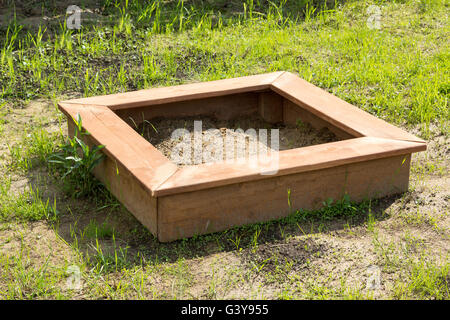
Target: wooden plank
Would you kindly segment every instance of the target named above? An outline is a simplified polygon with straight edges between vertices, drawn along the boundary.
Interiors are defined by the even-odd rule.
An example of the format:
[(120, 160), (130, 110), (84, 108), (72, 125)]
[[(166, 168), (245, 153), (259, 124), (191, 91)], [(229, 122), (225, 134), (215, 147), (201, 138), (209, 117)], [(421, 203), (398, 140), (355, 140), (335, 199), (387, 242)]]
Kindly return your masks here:
[(176, 86), (157, 88), (100, 96), (62, 101), (66, 103), (86, 104), (107, 106), (113, 110), (136, 107), (167, 103), (212, 97), (238, 93), (248, 92), (268, 89), (271, 83), (284, 72), (274, 72), (265, 74), (228, 79), (180, 85)]
[(115, 113), (132, 127), (143, 122), (143, 119), (150, 120), (159, 117), (170, 118), (202, 116), (209, 116), (221, 120), (231, 120), (239, 117), (256, 113), (258, 106), (258, 93), (250, 92), (217, 97), (206, 98), (155, 105), (143, 107), (132, 108), (115, 110)]
[[(268, 74), (192, 84), (74, 100), (58, 104), (69, 119), (69, 134), (73, 134), (73, 124), (69, 118), (81, 114), (84, 129), (92, 134), (86, 138), (91, 144), (107, 145), (103, 151), (107, 157), (103, 163), (95, 169), (95, 174), (130, 211), (163, 242), (204, 233), (223, 230), (232, 226), (262, 221), (285, 216), (290, 210), (287, 206), (287, 189), (291, 191), (292, 208), (316, 208), (328, 197), (337, 199), (347, 192), (355, 202), (367, 197), (377, 197), (407, 191), (411, 153), (427, 149), (424, 141), (357, 108), (290, 73), (280, 72)], [(210, 115), (225, 120), (251, 113), (258, 112), (269, 122), (285, 121), (289, 123), (299, 118), (317, 128), (327, 127), (340, 137), (347, 140), (278, 152), (276, 171), (271, 176), (266, 173), (275, 167), (264, 168), (246, 163), (240, 164), (223, 162), (178, 168), (153, 146), (130, 127), (128, 117), (137, 117), (137, 124), (143, 113), (145, 119), (162, 116), (168, 117)]]
[(263, 92), (259, 93), (259, 103), (258, 110), (259, 114), (263, 119), (269, 123), (278, 123), (283, 122), (283, 98), (279, 95), (271, 91), (267, 92)]
[(59, 103), (60, 107), (64, 112), (71, 117), (76, 118), (78, 112), (81, 116), (83, 128), (89, 132), (94, 142), (98, 145), (105, 145), (103, 152), (109, 157), (120, 164), (125, 168), (145, 187), (152, 192), (170, 176), (177, 170), (177, 166), (168, 159), (152, 145), (142, 137), (110, 110), (106, 107), (97, 106), (95, 107), (85, 105), (67, 104)]
[[(150, 190), (142, 185), (143, 184), (134, 177), (128, 169), (118, 162), (107, 156), (94, 169), (94, 174), (98, 180), (102, 182), (111, 193), (155, 236), (157, 236), (157, 199), (151, 195)], [(91, 136), (83, 136), (82, 139), (91, 146), (98, 144)], [(69, 118), (68, 125), (69, 136), (73, 137), (74, 133), (74, 122)]]
[(368, 136), (417, 142), (425, 143), (425, 141), (407, 132), (373, 116), (368, 113), (321, 89), (289, 72), (286, 72), (272, 83), (271, 88), (276, 92), (319, 117), (353, 136)]
[[(280, 176), (326, 168), (376, 159), (383, 158), (425, 150), (425, 145), (421, 143), (368, 137), (353, 139), (283, 151), (279, 152), (278, 169), (276, 176)], [(193, 191), (247, 181), (269, 179), (271, 175), (261, 175), (263, 168), (252, 166), (248, 163), (239, 164), (219, 162), (215, 163), (184, 167), (179, 170), (153, 192), (153, 196), (161, 196), (178, 193)]]
[(326, 121), (322, 119), (310, 112), (300, 107), (294, 103), (287, 99), (283, 99), (283, 122), (287, 124), (294, 125), (298, 125), (297, 121), (300, 120), (309, 124), (316, 129), (319, 130), (323, 128), (327, 128), (331, 131), (338, 137), (341, 139), (350, 139), (355, 137)]
[[(250, 181), (213, 188), (158, 197), (158, 240), (165, 242), (201, 234), (225, 230), (234, 226), (266, 221), (287, 216), (294, 209), (308, 209), (319, 208), (327, 198), (340, 199), (347, 193), (353, 201), (360, 201), (367, 198), (381, 197), (406, 191), (408, 186), (410, 160), (411, 156), (407, 154), (386, 158), (350, 164), (318, 170), (282, 176), (278, 176), (259, 181)], [(290, 197), (291, 209), (288, 204), (288, 190), (290, 190)]]

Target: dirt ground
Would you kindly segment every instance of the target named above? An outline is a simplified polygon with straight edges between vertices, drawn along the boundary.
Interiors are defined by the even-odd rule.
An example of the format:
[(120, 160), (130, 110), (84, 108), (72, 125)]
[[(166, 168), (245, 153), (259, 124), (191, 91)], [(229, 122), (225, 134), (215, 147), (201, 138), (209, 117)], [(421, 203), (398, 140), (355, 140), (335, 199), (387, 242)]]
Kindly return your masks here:
[[(41, 126), (50, 132), (58, 132), (61, 118), (50, 100), (31, 101), (22, 108), (8, 108), (0, 145), (2, 175), (11, 176), (11, 194), (20, 194), (30, 186), (39, 187), (41, 197), (56, 203), (61, 216), (57, 225), (42, 221), (0, 223), (0, 257), (22, 257), (31, 279), (37, 279), (42, 266), (47, 266), (41, 281), (74, 299), (99, 298), (133, 298), (240, 299), (393, 298), (407, 298), (412, 296), (408, 290), (414, 269), (422, 261), (439, 265), (449, 261), (450, 244), (449, 237), (450, 218), (448, 212), (450, 196), (449, 153), (449, 140), (436, 128), (431, 128), (427, 152), (414, 155), (411, 172), (410, 189), (407, 193), (374, 201), (370, 215), (358, 216), (353, 219), (335, 219), (331, 221), (307, 221), (296, 226), (276, 224), (260, 228), (214, 234), (197, 240), (160, 244), (123, 207), (113, 202), (105, 208), (89, 199), (74, 199), (65, 194), (44, 169), (36, 168), (26, 174), (8, 172), (8, 146), (18, 141), (17, 133), (29, 125)], [(80, 265), (82, 272), (82, 287), (76, 291), (65, 289), (67, 265)], [(8, 292), (8, 284), (21, 282), (20, 273), (0, 272), (0, 292)], [(369, 290), (367, 284), (373, 265), (380, 270), (382, 286)], [(99, 226), (107, 224), (113, 231), (114, 237), (105, 230), (103, 236), (92, 236), (89, 231), (92, 224)], [(117, 267), (108, 269), (108, 254), (124, 261)], [(165, 128), (162, 122), (156, 127), (164, 138), (164, 129), (175, 127), (180, 123), (169, 122)], [(37, 284), (30, 280), (20, 285), (32, 293)], [(221, 128), (221, 124), (211, 123), (214, 127)], [(66, 130), (66, 123), (62, 122), (62, 130)]]
[(0, 27), (5, 27), (14, 20), (26, 30), (35, 31), (46, 28), (50, 30), (57, 27), (67, 19), (66, 12), (69, 7), (73, 5), (78, 5), (81, 10), (81, 17), (85, 23), (101, 23), (106, 19), (99, 14), (100, 6), (99, 1), (91, 0), (82, 1), (82, 4), (69, 0), (48, 1), (45, 5), (42, 1), (34, 0), (23, 1), (13, 0), (2, 0), (0, 3)]

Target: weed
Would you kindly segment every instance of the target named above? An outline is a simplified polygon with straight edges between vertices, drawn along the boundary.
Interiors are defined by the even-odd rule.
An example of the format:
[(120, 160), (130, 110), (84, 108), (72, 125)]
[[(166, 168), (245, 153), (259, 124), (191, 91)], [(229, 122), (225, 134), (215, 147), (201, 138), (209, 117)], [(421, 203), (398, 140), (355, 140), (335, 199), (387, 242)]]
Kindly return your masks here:
[(106, 239), (111, 238), (114, 234), (114, 228), (105, 221), (101, 224), (100, 225), (94, 220), (90, 220), (89, 224), (86, 227), (83, 232), (83, 238), (91, 239), (93, 238)]
[(95, 166), (99, 164), (103, 160), (103, 155), (100, 151), (104, 146), (102, 145), (90, 147), (80, 138), (90, 134), (82, 131), (82, 120), (79, 114), (78, 118), (74, 121), (76, 125), (76, 130), (73, 138), (68, 138), (65, 144), (61, 146), (61, 152), (53, 153), (49, 158), (49, 162), (55, 165), (56, 170), (60, 171), (62, 175), (61, 178), (64, 181), (68, 191), (76, 197), (87, 196), (85, 195), (94, 194), (97, 189), (101, 187), (100, 183), (93, 177), (92, 172)]
[(292, 214), (285, 218), (280, 220), (289, 224), (296, 224), (301, 221), (305, 221), (309, 220), (318, 219), (322, 221), (330, 220), (339, 217), (351, 218), (357, 215), (362, 213), (366, 213), (369, 209), (370, 205), (370, 201), (365, 201), (358, 203), (352, 202), (347, 194), (345, 194), (342, 199), (334, 201), (332, 198), (328, 199), (321, 204), (323, 205), (320, 209), (314, 210), (307, 210), (301, 209), (296, 211)]
[(0, 281), (3, 283), (8, 283), (8, 286), (0, 288), (0, 298), (5, 299), (43, 299), (52, 297), (59, 299), (68, 299), (67, 295), (56, 285), (64, 278), (64, 274), (63, 270), (53, 270), (49, 267), (48, 258), (38, 267), (32, 265), (28, 250), (21, 250), (18, 254), (12, 255), (6, 255), (0, 252)]
[(7, 145), (10, 153), (10, 160), (9, 167), (11, 170), (16, 169), (26, 172), (30, 170), (37, 165), (48, 165), (47, 159), (56, 149), (62, 137), (57, 134), (50, 134), (43, 128), (41, 127), (34, 129), (30, 133), (26, 132), (22, 137), (20, 142), (13, 145)]
[[(65, 23), (53, 24), (53, 17), (34, 29), (13, 18), (8, 25), (0, 27), (0, 148), (5, 151), (8, 174), (33, 175), (37, 166), (47, 166), (56, 178), (64, 177), (65, 190), (75, 196), (96, 194), (88, 200), (89, 212), (119, 207), (117, 200), (95, 181), (89, 169), (101, 156), (101, 149), (87, 148), (81, 126), (75, 138), (65, 139), (63, 134), (48, 133), (47, 128), (32, 119), (23, 132), (21, 122), (15, 123), (16, 110), (31, 99), (44, 98), (56, 101), (65, 96), (88, 96), (191, 82), (206, 81), (283, 70), (289, 71), (376, 116), (404, 127), (420, 127), (422, 137), (429, 139), (435, 126), (439, 135), (448, 137), (449, 45), (444, 40), (448, 29), (447, 6), (443, 0), (387, 1), (382, 2), (382, 29), (376, 30), (367, 29), (367, 7), (377, 1), (336, 1), (333, 7), (325, 7), (330, 1), (247, 0), (243, 2), (203, 1), (116, 1), (106, 0), (97, 9), (102, 18), (95, 24), (84, 21), (81, 30), (69, 30)], [(447, 211), (437, 214), (425, 203), (417, 203), (413, 209), (407, 209), (408, 203), (401, 203), (402, 208), (390, 216), (413, 228), (414, 236), (406, 235), (401, 248), (388, 241), (395, 232), (383, 223), (378, 224), (370, 202), (354, 203), (347, 198), (327, 201), (318, 210), (293, 210), (289, 190), (288, 205), (291, 215), (280, 220), (240, 227), (223, 232), (162, 245), (138, 221), (130, 230), (131, 239), (120, 239), (108, 223), (90, 222), (81, 232), (73, 222), (67, 227), (70, 241), (59, 237), (85, 270), (82, 297), (122, 299), (129, 298), (185, 298), (200, 269), (209, 268), (210, 280), (199, 284), (203, 290), (201, 296), (221, 299), (225, 282), (229, 292), (245, 298), (255, 296), (246, 271), (233, 266), (225, 276), (222, 268), (210, 267), (195, 259), (202, 268), (190, 268), (192, 261), (185, 260), (202, 254), (215, 255), (217, 251), (204, 249), (213, 244), (225, 259), (231, 256), (229, 250), (249, 254), (287, 239), (308, 238), (310, 232), (324, 231), (320, 235), (333, 242), (335, 257), (349, 265), (348, 271), (353, 272), (352, 260), (338, 245), (356, 240), (361, 231), (353, 223), (362, 219), (373, 238), (373, 248), (379, 265), (399, 278), (392, 289), (385, 285), (388, 298), (448, 299), (448, 263), (438, 264), (427, 260), (413, 259), (429, 243), (439, 242), (445, 231), (436, 236), (429, 229), (445, 228)], [(33, 184), (19, 195), (11, 179), (1, 177), (0, 185), (0, 299), (37, 299), (72, 298), (71, 293), (60, 290), (65, 279), (66, 261), (53, 264), (61, 256), (36, 258), (23, 243), (24, 231), (15, 231), (19, 227), (33, 225), (33, 221), (46, 219), (55, 230), (62, 224), (55, 199), (42, 197), (46, 192)], [(332, 282), (336, 271), (323, 275), (315, 269), (314, 254), (310, 253), (298, 273), (298, 265), (281, 254), (264, 256), (249, 267), (260, 272), (266, 282), (284, 288), (277, 296), (286, 299), (371, 299), (371, 295), (341, 279), (340, 285)], [(446, 176), (446, 163), (444, 153), (440, 160), (426, 159), (413, 166), (412, 174)], [(339, 217), (344, 219), (345, 242), (328, 229)], [(45, 1), (40, 5), (50, 14), (58, 15), (54, 1)], [(5, 255), (3, 250), (11, 250), (16, 238), (20, 238), (20, 251)], [(262, 283), (257, 290), (270, 298), (272, 290)], [(152, 124), (144, 121), (141, 132), (158, 131)], [(146, 256), (135, 250), (135, 241), (152, 253)], [(89, 241), (89, 254), (84, 252), (85, 239)], [(311, 246), (302, 246), (302, 250), (309, 251)], [(326, 267), (337, 267), (328, 261)]]
[(105, 273), (109, 273), (115, 271), (120, 271), (130, 266), (130, 261), (128, 255), (128, 247), (117, 246), (116, 243), (114, 234), (112, 235), (113, 245), (113, 252), (105, 252), (102, 247), (99, 243), (98, 238), (95, 239), (95, 246), (90, 246), (94, 249), (95, 253), (94, 255), (88, 255), (87, 260), (88, 264), (92, 265), (92, 271), (98, 274)]
[[(351, 2), (344, 8), (330, 8), (313, 1), (248, 1), (225, 8), (218, 3), (198, 4), (179, 1), (167, 3), (158, 0), (145, 3), (129, 0), (127, 6), (113, 1), (102, 7), (103, 13), (112, 15), (108, 24), (97, 26), (85, 26), (76, 33), (63, 25), (30, 32), (14, 22), (8, 27), (0, 44), (0, 99), (13, 98), (28, 99), (39, 96), (57, 96), (68, 91), (80, 92), (86, 96), (201, 80), (211, 80), (268, 71), (285, 70), (297, 73), (303, 78), (368, 111), (393, 122), (413, 124), (422, 123), (428, 126), (439, 118), (449, 120), (446, 65), (448, 58), (448, 45), (438, 42), (445, 28), (439, 24), (447, 17), (443, 1), (420, 0), (418, 13), (413, 4), (405, 3), (412, 21), (416, 20), (430, 32), (425, 34), (387, 17), (383, 17), (383, 31), (375, 33), (366, 28), (364, 13), (364, 5)], [(402, 37), (391, 36), (398, 31), (406, 35)], [(425, 15), (432, 10), (434, 19)]]
[(0, 102), (0, 136), (1, 138), (4, 129), (3, 125), (7, 122), (6, 121), (4, 118), (4, 117), (6, 113), (6, 109), (5, 107), (6, 103), (1, 104)]
[(422, 258), (417, 261), (411, 261), (408, 263), (409, 275), (404, 279), (397, 281), (394, 290), (394, 297), (402, 299), (409, 298), (413, 296), (416, 296), (422, 299), (436, 299), (441, 300), (449, 298), (450, 284), (450, 265), (448, 261), (441, 265), (428, 261)]
[(50, 199), (44, 200), (42, 198), (38, 187), (30, 185), (26, 188), (24, 192), (18, 195), (13, 195), (10, 190), (11, 186), (11, 181), (5, 179), (0, 187), (0, 221), (9, 221), (13, 220), (26, 221), (35, 221), (44, 219), (55, 222), (59, 215), (59, 212), (56, 207), (56, 199), (50, 203)]

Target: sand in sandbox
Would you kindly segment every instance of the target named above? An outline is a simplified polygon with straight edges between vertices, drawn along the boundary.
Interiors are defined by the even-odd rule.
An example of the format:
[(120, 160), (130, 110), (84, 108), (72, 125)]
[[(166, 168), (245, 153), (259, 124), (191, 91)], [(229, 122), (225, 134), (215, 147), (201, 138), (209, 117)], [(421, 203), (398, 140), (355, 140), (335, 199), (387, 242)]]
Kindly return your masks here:
[[(339, 140), (327, 127), (320, 130), (315, 129), (306, 123), (299, 123), (298, 125), (272, 124), (266, 122), (256, 115), (252, 115), (233, 120), (219, 120), (209, 117), (172, 118), (173, 119), (157, 118), (144, 122), (134, 129), (167, 157), (180, 166), (221, 161), (228, 159), (238, 159), (247, 158), (252, 155), (267, 153), (267, 146), (272, 150), (285, 150), (326, 143)], [(202, 121), (196, 123), (197, 133), (194, 133), (194, 121)], [(275, 143), (271, 142), (272, 136), (278, 143), (278, 149)], [(278, 140), (275, 132), (270, 129), (278, 129)]]

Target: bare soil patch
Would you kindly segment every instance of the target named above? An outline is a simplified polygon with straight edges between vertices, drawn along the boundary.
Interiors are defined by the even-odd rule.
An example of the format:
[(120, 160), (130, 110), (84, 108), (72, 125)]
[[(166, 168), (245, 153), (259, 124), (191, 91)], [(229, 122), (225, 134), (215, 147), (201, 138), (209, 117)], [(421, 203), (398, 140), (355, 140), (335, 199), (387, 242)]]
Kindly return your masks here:
[[(212, 299), (235, 298), (256, 299), (341, 297), (353, 294), (369, 294), (375, 299), (398, 298), (397, 287), (407, 282), (412, 269), (409, 260), (423, 257), (439, 265), (448, 261), (450, 220), (449, 211), (448, 136), (436, 129), (427, 140), (428, 151), (414, 156), (411, 171), (410, 190), (405, 194), (373, 201), (371, 209), (372, 223), (365, 214), (350, 219), (316, 220), (287, 226), (275, 224), (269, 228), (262, 228), (255, 245), (252, 229), (210, 235), (193, 240), (159, 244), (131, 214), (111, 203), (107, 207), (91, 199), (74, 199), (63, 193), (43, 168), (35, 168), (27, 173), (7, 171), (9, 156), (7, 145), (20, 144), (22, 132), (40, 125), (51, 133), (60, 129), (51, 101), (39, 100), (24, 104), (21, 108), (10, 107), (5, 115), (0, 152), (4, 165), (0, 170), (11, 177), (10, 197), (18, 196), (29, 184), (38, 189), (43, 201), (55, 199), (60, 216), (57, 224), (41, 221), (23, 223), (14, 221), (0, 223), (0, 257), (19, 255), (21, 248), (25, 248), (26, 261), (34, 270), (48, 264), (48, 273), (59, 279), (56, 285), (65, 288), (65, 268), (72, 264), (83, 265), (80, 255), (91, 257), (83, 271), (83, 290), (71, 298), (119, 298), (117, 286), (144, 279), (141, 295), (150, 298)], [(173, 129), (187, 128), (192, 139), (193, 120), (202, 120), (203, 132), (210, 128), (241, 129), (280, 128), (280, 150), (291, 147), (287, 142), (292, 135), (298, 147), (329, 141), (311, 128), (267, 124), (260, 119), (240, 119), (224, 122), (206, 118), (188, 119), (154, 119), (150, 121), (159, 134), (146, 122), (144, 136), (150, 129), (150, 142), (156, 146), (169, 140)], [(381, 268), (381, 289), (365, 290), (370, 265)], [(9, 269), (0, 283), (0, 291), (14, 281), (15, 274)], [(137, 292), (131, 284), (123, 297), (138, 297)], [(114, 232), (114, 239), (101, 231), (105, 224)], [(89, 270), (100, 269), (102, 262), (105, 266), (101, 278)], [(116, 253), (120, 263), (116, 272), (114, 264)], [(236, 249), (236, 237), (243, 238)], [(97, 252), (97, 242), (102, 254)], [(66, 133), (66, 123), (62, 129)]]

